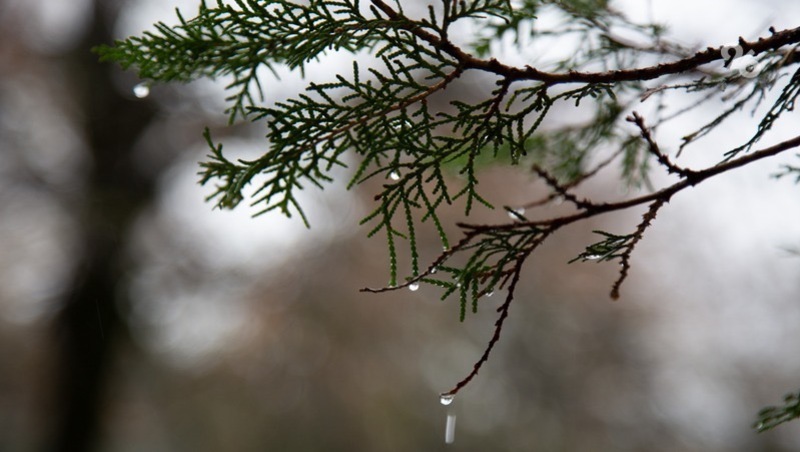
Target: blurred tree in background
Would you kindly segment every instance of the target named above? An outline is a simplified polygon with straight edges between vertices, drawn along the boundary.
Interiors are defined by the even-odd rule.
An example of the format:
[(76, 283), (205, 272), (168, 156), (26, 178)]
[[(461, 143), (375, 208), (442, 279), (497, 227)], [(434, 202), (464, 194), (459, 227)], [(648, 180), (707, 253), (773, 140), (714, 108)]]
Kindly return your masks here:
[[(106, 3), (74, 5), (87, 28), (75, 36), (64, 36), (74, 41), (64, 46), (45, 41), (40, 55), (17, 35), (5, 36), (5, 71), (10, 71), (4, 84), (4, 114), (17, 117), (5, 126), (11, 128), (4, 157), (9, 177), (3, 181), (11, 186), (4, 193), (12, 202), (37, 193), (36, 203), (48, 213), (38, 221), (48, 223), (55, 214), (65, 237), (58, 237), (63, 243), (47, 244), (71, 262), (56, 271), (67, 274), (48, 291), (52, 275), (38, 276), (28, 282), (35, 291), (51, 292), (39, 296), (57, 299), (58, 305), (49, 321), (49, 371), (37, 378), (48, 379), (39, 383), (47, 389), (47, 416), (51, 422), (36, 440), (47, 450), (92, 450), (96, 448), (104, 400), (116, 350), (125, 342), (126, 332), (119, 311), (128, 303), (120, 283), (125, 277), (126, 244), (136, 217), (152, 200), (154, 184), (164, 166), (144, 171), (136, 165), (134, 152), (137, 139), (155, 115), (152, 106), (125, 98), (115, 87), (109, 70), (96, 64), (86, 48), (112, 37), (110, 29), (116, 8)], [(34, 129), (48, 127), (49, 140), (36, 142), (43, 135)], [(44, 92), (29, 92), (20, 85), (37, 84)], [(14, 4), (5, 6), (8, 18), (16, 13)], [(9, 19), (4, 25), (5, 34), (16, 28)], [(59, 84), (48, 83), (49, 77), (65, 79)], [(27, 93), (15, 99), (12, 93), (17, 89)], [(39, 68), (48, 56), (54, 60)], [(25, 247), (11, 243), (7, 249)], [(3, 215), (21, 215), (12, 210)]]
[[(689, 187), (737, 166), (719, 167), (711, 151), (734, 149), (755, 130), (797, 134), (789, 103), (796, 98), (792, 30), (743, 43), (759, 51), (755, 66), (724, 67), (721, 49), (697, 51), (667, 41), (661, 28), (625, 20), (605, 2), (531, 2), (509, 22), (487, 21), (479, 34), (458, 29), (459, 16), (507, 12), (503, 3), (437, 4), (431, 17), (423, 5), (409, 4), (403, 12), (379, 1), (348, 20), (313, 5), (273, 4), (278, 9), (258, 10), (259, 2), (201, 10), (200, 18), (176, 26), (202, 32), (164, 36), (186, 46), (152, 57), (139, 41), (131, 54), (146, 78), (186, 81), (199, 75), (219, 75), (235, 91), (230, 104), (216, 85), (196, 82), (185, 87), (145, 86), (111, 66), (99, 64), (88, 48), (140, 31), (129, 21), (148, 2), (7, 2), (2, 3), (0, 213), (3, 372), (0, 381), (2, 450), (433, 450), (442, 448), (445, 413), (459, 413), (455, 449), (470, 450), (794, 450), (800, 442), (800, 433), (793, 424), (764, 437), (747, 432), (755, 407), (773, 402), (796, 381), (797, 264), (771, 253), (796, 234), (798, 208), (785, 193), (793, 187), (788, 177), (764, 189), (764, 173), (796, 174), (794, 161), (770, 162), (729, 185), (690, 188), (699, 203), (671, 208), (649, 227), (645, 217), (665, 204), (649, 186)], [(674, 59), (710, 58), (719, 65), (685, 67), (666, 86), (624, 81), (613, 97), (615, 75), (570, 92), (551, 79), (517, 88), (526, 74), (505, 72), (524, 63), (491, 63), (500, 43), (538, 48), (530, 38), (573, 41), (579, 47), (552, 75), (573, 66), (598, 75), (620, 66)], [(217, 199), (224, 208), (238, 204), (249, 181), (263, 186), (264, 207), (293, 212), (302, 205), (312, 230), (268, 215), (252, 220), (247, 212), (208, 211), (194, 185), (198, 156), (209, 151), (197, 131), (206, 124), (215, 140), (205, 177), (221, 187)], [(437, 393), (475, 363), (495, 327), (494, 309), (505, 315), (512, 297), (517, 301), (490, 362), (450, 407), (439, 406)], [(382, 48), (383, 60), (361, 53), (357, 73), (342, 55), (303, 62), (312, 97), (293, 97), (306, 83), (291, 76), (302, 52)], [(707, 122), (729, 105), (748, 114), (758, 100), (764, 104), (759, 113), (785, 118), (760, 128), (723, 126)], [(576, 255), (587, 261), (623, 260), (633, 274), (620, 305), (601, 302), (618, 269), (566, 263)], [(708, 152), (686, 150), (680, 167), (661, 140), (677, 121), (679, 134), (709, 123), (685, 142), (707, 135)], [(643, 197), (645, 210), (602, 219), (603, 199), (618, 198), (620, 174), (628, 181), (624, 199)], [(523, 260), (536, 249), (527, 266), (480, 268), (455, 256), (470, 249)], [(390, 240), (390, 294), (372, 295), (355, 292), (366, 283), (385, 280), (386, 240), (362, 241), (374, 225)], [(351, 193), (332, 183), (324, 193), (298, 189), (284, 178), (293, 171), (327, 185), (327, 177), (357, 181)], [(265, 81), (263, 104), (253, 87), (269, 73), (227, 71), (267, 62), (291, 89), (281, 92)], [(501, 242), (458, 242), (465, 203), (472, 211), (469, 220)], [(569, 218), (571, 208), (583, 221), (538, 240), (537, 218)], [(476, 50), (464, 60), (420, 36), (440, 38)], [(537, 101), (554, 116), (538, 123), (523, 115), (525, 102)], [(441, 286), (459, 301), (464, 323), (455, 322), (451, 303), (440, 303), (435, 286)], [(307, 159), (301, 151), (318, 134), (340, 130)], [(776, 140), (723, 159), (723, 165), (747, 158), (786, 140)], [(249, 7), (256, 13), (219, 30), (217, 19)], [(436, 185), (456, 188), (448, 200), (422, 198)], [(351, 227), (374, 210), (378, 221), (362, 232)], [(698, 100), (661, 97), (672, 90), (698, 92)], [(477, 209), (484, 199), (510, 208), (508, 213)], [(251, 115), (255, 123), (224, 127), (233, 115)], [(502, 237), (504, 230), (535, 238), (526, 244)], [(643, 94), (659, 106), (652, 110), (637, 103)], [(259, 123), (282, 114), (293, 122)], [(319, 102), (341, 107), (325, 116)], [(275, 19), (280, 26), (265, 27), (258, 16)], [(334, 66), (343, 78), (328, 86)], [(265, 129), (270, 139), (268, 158), (263, 155)], [(633, 232), (597, 236), (592, 230)], [(764, 78), (742, 76), (757, 67)], [(516, 169), (488, 162), (521, 163)], [(409, 54), (391, 53), (409, 44)], [(463, 314), (479, 304), (477, 316)]]

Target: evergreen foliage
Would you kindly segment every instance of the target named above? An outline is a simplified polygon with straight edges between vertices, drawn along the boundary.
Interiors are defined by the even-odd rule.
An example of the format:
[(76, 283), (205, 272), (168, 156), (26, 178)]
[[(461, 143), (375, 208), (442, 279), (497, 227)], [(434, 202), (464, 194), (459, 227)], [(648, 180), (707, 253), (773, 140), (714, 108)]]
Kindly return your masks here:
[[(252, 161), (230, 161), (208, 130), (205, 135), (212, 153), (202, 165), (202, 184), (215, 183), (212, 197), (219, 208), (233, 208), (245, 199), (244, 190), (258, 180), (252, 202), (266, 212), (277, 210), (288, 216), (298, 214), (308, 224), (296, 193), (310, 185), (322, 188), (333, 181), (332, 169), (344, 166), (346, 152), (361, 157), (348, 187), (376, 179), (384, 181), (372, 211), (361, 222), (369, 225), (368, 236), (385, 235), (389, 256), (389, 286), (366, 291), (382, 292), (424, 282), (442, 289), (442, 298), (458, 298), (461, 319), (478, 309), (479, 299), (505, 289), (492, 338), (471, 373), (446, 394), (455, 394), (476, 375), (500, 336), (525, 262), (543, 242), (567, 225), (607, 213), (648, 206), (640, 222), (627, 233), (596, 231), (600, 240), (587, 246), (573, 261), (618, 262), (620, 271), (610, 296), (617, 299), (630, 267), (630, 256), (661, 208), (677, 193), (735, 168), (800, 147), (800, 136), (756, 150), (783, 114), (792, 111), (800, 90), (799, 28), (777, 31), (755, 41), (740, 39), (736, 47), (719, 46), (695, 50), (668, 41), (663, 25), (632, 23), (607, 0), (443, 0), (429, 6), (423, 17), (408, 16), (399, 2), (344, 0), (312, 0), (306, 4), (282, 0), (237, 0), (203, 4), (193, 19), (178, 15), (178, 25), (156, 24), (155, 30), (96, 49), (102, 58), (136, 70), (141, 78), (158, 82), (187, 81), (202, 77), (229, 77), (230, 122), (241, 118), (265, 124), (267, 147), (262, 156)], [(479, 166), (488, 160), (529, 167), (551, 190), (547, 197), (524, 206), (528, 213), (506, 206), (513, 221), (503, 224), (458, 224), (464, 234), (454, 242), (440, 216), (442, 206), (459, 203), (467, 216), (478, 207), (494, 208), (479, 188)], [(353, 54), (352, 71), (331, 76), (327, 83), (310, 83), (304, 93), (274, 105), (263, 105), (261, 68), (275, 72), (281, 65), (302, 73), (308, 63), (333, 52)], [(718, 164), (694, 170), (674, 163), (681, 153), (738, 114), (754, 112), (771, 99), (750, 137), (734, 149), (718, 149)], [(576, 47), (565, 55), (523, 67), (509, 66), (492, 57), (492, 45), (510, 32), (520, 47), (546, 42), (571, 42)], [(578, 198), (573, 189), (616, 163), (627, 185), (651, 188), (646, 194), (615, 202)], [(718, 114), (685, 136), (673, 157), (662, 151), (653, 133), (663, 124), (702, 105), (716, 102), (725, 106)], [(467, 72), (481, 72), (495, 78), (495, 87), (476, 101), (453, 100), (446, 109), (436, 109), (431, 102)], [(444, 251), (430, 262), (421, 262), (416, 236), (422, 226), (437, 231)], [(544, 126), (554, 106), (592, 112), (583, 122)], [(565, 200), (575, 212), (550, 219), (533, 219), (530, 214), (537, 206)], [(769, 428), (799, 414), (793, 407), (763, 411), (759, 429)], [(466, 45), (457, 45), (450, 33), (455, 23), (467, 22), (479, 30)], [(675, 183), (656, 190), (647, 177), (656, 168), (674, 176)], [(752, 55), (754, 64), (743, 69), (732, 69), (739, 55)], [(553, 28), (540, 27), (536, 18), (544, 14), (558, 18)], [(797, 166), (783, 166), (775, 176), (800, 176)], [(364, 68), (355, 60), (366, 53), (380, 63)], [(398, 268), (398, 253), (410, 255), (410, 268)], [(464, 177), (456, 181), (445, 176), (453, 170)], [(647, 110), (647, 120), (633, 109)]]
[(758, 420), (753, 426), (760, 432), (772, 429), (781, 424), (795, 419), (800, 418), (800, 390), (796, 393), (790, 393), (784, 396), (784, 402), (783, 406), (771, 406), (763, 408), (758, 415)]
[(783, 406), (769, 406), (758, 412), (758, 421), (752, 426), (760, 432), (772, 429), (784, 423), (800, 417), (800, 390), (799, 392), (786, 394), (783, 398)]

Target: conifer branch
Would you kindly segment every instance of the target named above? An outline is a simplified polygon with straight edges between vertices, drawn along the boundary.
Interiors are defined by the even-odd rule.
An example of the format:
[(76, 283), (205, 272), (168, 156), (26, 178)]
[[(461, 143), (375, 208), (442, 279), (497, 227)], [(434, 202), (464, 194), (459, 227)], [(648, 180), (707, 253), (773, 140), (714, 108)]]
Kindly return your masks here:
[(753, 426), (759, 433), (770, 430), (784, 423), (800, 418), (800, 391), (785, 395), (783, 401), (783, 406), (769, 406), (762, 409), (758, 414), (758, 419)]
[[(650, 80), (669, 75), (689, 72), (703, 65), (716, 61), (725, 60), (721, 48), (709, 47), (690, 56), (676, 61), (642, 68), (599, 72), (587, 72), (569, 71), (565, 73), (555, 73), (543, 71), (530, 66), (519, 68), (505, 65), (494, 59), (484, 60), (473, 57), (451, 42), (442, 39), (419, 27), (413, 26), (409, 20), (381, 0), (370, 1), (392, 21), (397, 22), (426, 42), (455, 58), (465, 69), (476, 69), (500, 75), (511, 81), (521, 81), (525, 80), (545, 82), (548, 86), (569, 83), (577, 83), (600, 84)], [(773, 32), (771, 36), (750, 42), (740, 37), (738, 43), (745, 53), (752, 52), (756, 56), (766, 51), (775, 50), (790, 44), (800, 43), (800, 27), (796, 28)]]
[[(603, 2), (541, 1), (518, 8), (505, 0), (443, 1), (440, 10), (430, 7), (427, 18), (414, 19), (382, 0), (370, 0), (371, 17), (356, 0), (315, 0), (303, 5), (286, 0), (236, 0), (232, 5), (218, 0), (214, 5), (202, 4), (196, 17), (186, 21), (179, 13), (177, 26), (157, 24), (154, 31), (96, 49), (103, 59), (137, 69), (142, 79), (186, 82), (200, 77), (230, 77), (229, 119), (244, 118), (266, 124), (268, 146), (262, 156), (251, 161), (228, 159), (207, 130), (204, 135), (211, 152), (202, 165), (201, 183), (216, 183), (211, 197), (220, 208), (233, 208), (245, 198), (243, 191), (257, 179), (252, 201), (263, 213), (277, 210), (290, 217), (295, 212), (308, 224), (296, 193), (311, 185), (320, 188), (333, 181), (333, 168), (346, 166), (346, 152), (361, 158), (347, 187), (379, 177), (385, 180), (373, 198), (377, 206), (360, 223), (371, 225), (367, 236), (385, 235), (389, 257), (389, 287), (361, 290), (382, 293), (424, 282), (442, 289), (442, 298), (458, 298), (461, 321), (469, 309), (476, 313), (481, 298), (503, 288), (508, 290), (486, 348), (467, 376), (446, 394), (454, 395), (477, 375), (500, 337), (525, 262), (545, 240), (565, 226), (604, 214), (649, 206), (633, 233), (623, 236), (595, 230), (601, 237), (572, 260), (619, 261), (622, 267), (610, 293), (615, 300), (629, 272), (631, 254), (662, 207), (678, 192), (735, 169), (800, 146), (798, 137), (752, 152), (785, 113), (792, 111), (800, 94), (800, 70), (789, 68), (799, 62), (800, 28), (775, 31), (754, 41), (738, 40), (739, 50), (756, 56), (763, 71), (758, 77), (747, 78), (705, 65), (722, 61), (724, 70), (734, 60), (720, 46), (691, 51), (663, 40), (660, 26), (634, 24)], [(510, 210), (514, 222), (503, 224), (458, 224), (464, 236), (451, 246), (440, 217), (441, 207), (460, 201), (467, 216), (477, 206), (493, 207), (478, 189), (480, 165), (488, 161), (524, 164), (546, 184), (550, 195), (524, 206), (530, 208), (561, 198), (578, 208), (575, 213), (539, 220)], [(675, 156), (746, 108), (756, 109), (778, 86), (781, 91), (746, 142), (723, 154), (718, 165), (688, 170), (668, 157), (653, 136), (654, 127), (718, 98), (728, 107), (684, 138)], [(539, 31), (537, 36), (581, 35), (578, 51), (563, 60), (539, 66), (512, 67), (488, 56), (488, 43), (507, 32), (519, 33), (517, 27), (522, 20), (535, 21), (540, 8), (555, 8), (576, 20), (564, 30)], [(303, 73), (308, 64), (332, 52), (366, 52), (380, 60), (380, 67), (360, 68), (354, 57), (352, 74), (333, 74), (327, 83), (310, 83), (304, 92), (283, 102), (264, 107), (260, 70), (285, 66)], [(648, 184), (649, 158), (680, 179), (671, 185), (627, 200), (608, 202), (576, 196), (572, 190), (621, 158), (624, 179), (633, 186)], [(456, 100), (437, 110), (432, 100), (468, 71), (492, 73), (497, 87), (471, 101)], [(680, 91), (697, 98), (688, 107), (648, 124), (630, 105)], [(417, 235), (426, 221), (436, 232), (445, 250), (427, 266), (421, 264)], [(589, 122), (542, 129), (554, 106), (571, 106), (591, 112)], [(477, 37), (471, 48), (456, 46), (450, 38), (453, 23), (463, 20), (477, 21), (491, 37)], [(613, 30), (620, 24), (652, 36), (653, 42), (638, 43), (621, 38)], [(402, 278), (397, 254), (405, 249), (410, 255), (410, 276)], [(602, 150), (615, 150), (609, 157), (589, 168), (586, 162)], [(777, 176), (800, 174), (795, 166), (785, 165)], [(619, 125), (625, 117), (638, 131), (634, 134)], [(452, 171), (464, 177), (455, 183), (445, 176)], [(674, 60), (653, 64), (653, 56)], [(484, 20), (486, 16), (503, 19), (495, 23)]]
[[(620, 288), (630, 269), (629, 261), (631, 253), (655, 218), (660, 208), (679, 192), (716, 176), (766, 158), (800, 147), (800, 136), (791, 139), (742, 157), (699, 171), (693, 171), (680, 181), (654, 193), (614, 203), (590, 204), (585, 206), (583, 211), (572, 215), (557, 217), (547, 220), (537, 220), (506, 224), (482, 225), (458, 224), (465, 232), (464, 237), (452, 248), (442, 253), (425, 273), (409, 280), (406, 284), (394, 287), (366, 288), (361, 291), (376, 293), (393, 291), (417, 282), (428, 282), (455, 291), (457, 287), (428, 277), (433, 274), (433, 269), (447, 269), (457, 274), (457, 269), (448, 269), (444, 264), (456, 254), (478, 248), (478, 252), (495, 238), (505, 234), (519, 238), (522, 244), (509, 248), (516, 251), (509, 253), (491, 273), (491, 281), (484, 293), (495, 288), (507, 288), (508, 292), (504, 303), (498, 309), (499, 315), (495, 323), (495, 330), (484, 352), (468, 375), (444, 395), (454, 395), (474, 378), (491, 353), (501, 334), (517, 285), (520, 272), (525, 262), (541, 243), (564, 226), (596, 216), (645, 204), (651, 205), (632, 235), (618, 236), (599, 232), (606, 237), (604, 254), (597, 254), (597, 249), (590, 248), (576, 259), (593, 260), (605, 260), (620, 259), (621, 265), (620, 275), (613, 285), (610, 297), (618, 300)], [(509, 262), (513, 262), (510, 268), (505, 267)]]
[(531, 248), (516, 262), (508, 287), (508, 291), (504, 302), (496, 311), (500, 313), (495, 322), (493, 333), (482, 355), (475, 363), (471, 371), (451, 389), (442, 395), (454, 396), (476, 376), (482, 367), (487, 361), (496, 343), (499, 341), (505, 321), (515, 294), (516, 287), (519, 281), (523, 264), (528, 255), (547, 237), (544, 234), (541, 239)]

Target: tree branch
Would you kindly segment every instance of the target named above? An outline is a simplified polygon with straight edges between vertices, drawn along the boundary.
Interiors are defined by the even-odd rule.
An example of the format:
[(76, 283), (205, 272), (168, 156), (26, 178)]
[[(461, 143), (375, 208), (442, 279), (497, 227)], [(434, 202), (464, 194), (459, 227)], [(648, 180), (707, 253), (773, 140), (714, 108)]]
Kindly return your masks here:
[(745, 156), (724, 162), (703, 170), (692, 172), (690, 176), (668, 187), (653, 193), (628, 200), (612, 203), (595, 203), (591, 209), (571, 215), (543, 220), (490, 225), (478, 225), (462, 223), (458, 223), (459, 227), (471, 231), (508, 230), (521, 229), (535, 227), (563, 226), (602, 214), (622, 210), (642, 204), (651, 203), (660, 199), (668, 200), (675, 194), (689, 187), (694, 186), (710, 178), (723, 173), (749, 164), (762, 159), (774, 156), (783, 152), (800, 146), (800, 135), (788, 140)]
[[(407, 30), (436, 48), (448, 54), (458, 61), (466, 69), (476, 69), (500, 75), (511, 81), (519, 81), (526, 80), (543, 82), (549, 85), (569, 83), (611, 83), (652, 80), (663, 76), (682, 73), (693, 70), (705, 64), (725, 59), (721, 47), (709, 47), (690, 56), (675, 61), (642, 68), (596, 72), (568, 71), (564, 73), (555, 73), (542, 71), (530, 66), (519, 68), (506, 65), (493, 58), (488, 60), (479, 59), (467, 53), (451, 42), (434, 35), (396, 11), (382, 0), (372, 0), (370, 1), (392, 21), (396, 22), (399, 27)], [(754, 56), (769, 50), (775, 50), (786, 45), (800, 43), (800, 27), (772, 33), (769, 38), (760, 38), (753, 42), (749, 42), (740, 37), (738, 43), (745, 54), (752, 51)]]

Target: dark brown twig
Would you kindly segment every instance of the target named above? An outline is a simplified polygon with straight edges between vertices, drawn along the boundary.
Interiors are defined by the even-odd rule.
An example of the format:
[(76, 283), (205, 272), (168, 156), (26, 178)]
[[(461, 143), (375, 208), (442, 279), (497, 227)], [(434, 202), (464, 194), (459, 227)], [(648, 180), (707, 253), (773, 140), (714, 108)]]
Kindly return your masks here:
[[(429, 32), (393, 9), (382, 0), (370, 0), (373, 4), (400, 28), (408, 30), (422, 40), (453, 57), (466, 69), (476, 69), (500, 75), (511, 81), (531, 80), (544, 82), (549, 85), (569, 83), (613, 83), (652, 80), (663, 76), (688, 72), (708, 63), (725, 60), (720, 47), (709, 47), (690, 56), (671, 62), (641, 68), (598, 72), (589, 72), (571, 71), (556, 73), (542, 71), (530, 66), (519, 68), (506, 65), (495, 59), (483, 60), (470, 55), (451, 42)], [(752, 51), (754, 56), (766, 51), (775, 50), (786, 45), (800, 43), (800, 27), (774, 32), (768, 37), (749, 42), (740, 37), (738, 44), (746, 54)]]
[(572, 203), (577, 207), (584, 210), (591, 209), (593, 205), (590, 201), (578, 199), (575, 195), (571, 194), (566, 186), (561, 185), (557, 179), (541, 167), (535, 164), (533, 164), (531, 168), (533, 172), (534, 172), (546, 182), (548, 186), (552, 188), (556, 196), (560, 196)]
[(666, 155), (661, 152), (659, 147), (653, 138), (649, 128), (645, 124), (643, 118), (635, 111), (625, 119), (635, 124), (640, 130), (641, 135), (648, 145), (648, 151), (655, 156), (660, 164), (665, 167), (670, 174), (676, 174), (685, 178), (690, 177), (693, 173), (693, 171), (675, 165)]
[[(561, 186), (566, 190), (570, 190), (577, 187), (583, 182), (593, 177), (615, 160), (618, 156), (622, 154), (623, 149), (619, 149), (607, 158), (599, 163), (589, 171), (582, 174), (570, 182)], [(520, 207), (527, 209), (535, 208), (548, 203), (562, 196), (556, 192), (551, 192), (550, 194), (538, 200), (523, 205)]]
[(618, 279), (613, 283), (610, 297), (615, 300), (619, 299), (619, 292), (622, 284), (627, 277), (630, 267), (629, 260), (634, 248), (642, 238), (647, 228), (651, 225), (657, 214), (659, 209), (668, 201), (668, 198), (662, 198), (653, 202), (650, 206), (648, 210), (643, 216), (642, 222), (638, 225), (636, 230), (633, 234), (631, 239), (625, 246), (625, 251), (621, 254), (620, 259), (621, 268)]

